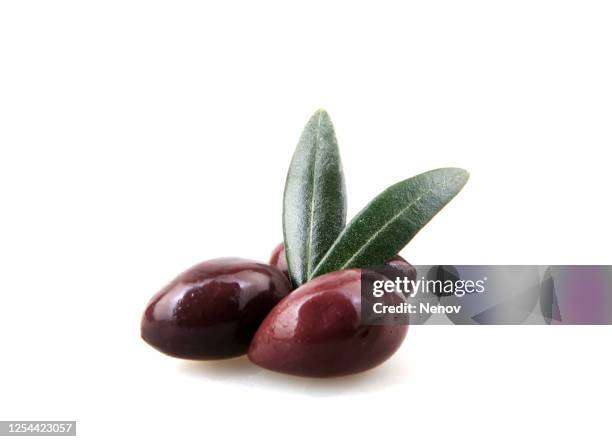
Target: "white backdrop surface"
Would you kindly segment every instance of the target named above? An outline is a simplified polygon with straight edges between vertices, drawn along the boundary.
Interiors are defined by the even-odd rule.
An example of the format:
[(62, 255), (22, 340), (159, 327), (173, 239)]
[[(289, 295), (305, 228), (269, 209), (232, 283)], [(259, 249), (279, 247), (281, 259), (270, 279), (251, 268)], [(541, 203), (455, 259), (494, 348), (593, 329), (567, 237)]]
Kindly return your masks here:
[(519, 1), (311, 2), (3, 1), (0, 8), (0, 420), (77, 419), (79, 440), (182, 440), (510, 440), (610, 440), (609, 412), (612, 327), (413, 327), (399, 353), (381, 368), (341, 380), (302, 380), (265, 372), (240, 359), (219, 363), (194, 363), (165, 358), (139, 340), (139, 317), (150, 296), (176, 274), (197, 262), (222, 255), (265, 260), (281, 238), (281, 198), (287, 165), (305, 121), (318, 107), (325, 106), (334, 121), (346, 174), (350, 217), (387, 185), (430, 168), (453, 166), (468, 168), (472, 178), (461, 194), (408, 245), (402, 254), (413, 263), (504, 264), (611, 264), (609, 151), (612, 144), (612, 4), (604, 1)]

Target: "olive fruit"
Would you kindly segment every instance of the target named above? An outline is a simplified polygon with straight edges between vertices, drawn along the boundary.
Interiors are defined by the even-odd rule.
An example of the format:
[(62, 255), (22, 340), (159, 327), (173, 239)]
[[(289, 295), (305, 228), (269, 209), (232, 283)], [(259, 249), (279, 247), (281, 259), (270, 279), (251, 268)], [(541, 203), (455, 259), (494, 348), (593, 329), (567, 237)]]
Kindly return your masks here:
[(282, 242), (276, 246), (273, 250), (269, 260), (269, 264), (276, 267), (280, 270), (289, 278), (288, 267), (284, 248), (284, 244)]
[(181, 358), (202, 360), (227, 358), (242, 355), (246, 352), (253, 336), (262, 321), (269, 312), (290, 290), (289, 280), (275, 267), (254, 261), (237, 258), (221, 258), (200, 263), (181, 274), (153, 297), (145, 310), (141, 324), (141, 335), (144, 340), (158, 350), (168, 355)]
[(403, 278), (406, 277), (410, 280), (416, 280), (417, 273), (415, 268), (403, 258), (399, 255), (396, 255), (387, 262), (385, 268), (376, 267), (375, 270), (380, 273), (384, 274), (387, 278), (391, 279), (395, 279), (397, 277)]
[(361, 323), (361, 276), (363, 271), (359, 269), (347, 269), (323, 275), (303, 285), (281, 301), (268, 315), (253, 338), (247, 355), (252, 362), (266, 369), (293, 375), (316, 377), (330, 377), (352, 374), (372, 368), (382, 363), (398, 349), (407, 334), (407, 325), (366, 325)]

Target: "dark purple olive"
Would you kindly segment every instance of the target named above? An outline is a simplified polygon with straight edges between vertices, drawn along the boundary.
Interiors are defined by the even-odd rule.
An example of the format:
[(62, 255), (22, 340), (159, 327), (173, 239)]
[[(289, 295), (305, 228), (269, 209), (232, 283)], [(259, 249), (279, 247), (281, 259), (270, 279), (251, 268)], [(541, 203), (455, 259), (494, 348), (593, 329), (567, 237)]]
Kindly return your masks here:
[(269, 260), (269, 264), (276, 267), (280, 270), (289, 278), (288, 267), (286, 256), (284, 250), (284, 244), (280, 242), (273, 250)]
[(202, 360), (227, 358), (242, 355), (247, 351), (252, 338), (262, 321), (273, 307), (290, 291), (290, 284), (282, 272), (275, 267), (253, 261), (236, 258), (220, 258), (200, 263), (181, 274), (152, 298), (143, 315), (141, 326), (142, 339), (158, 350), (168, 355), (181, 358)]
[[(393, 267), (387, 271), (381, 272), (391, 279), (392, 279), (398, 276), (401, 277), (407, 276), (411, 280), (416, 280), (416, 272), (415, 268), (399, 255), (396, 255), (386, 264)], [(284, 244), (280, 242), (273, 250), (269, 260), (269, 264), (274, 266), (281, 270), (289, 278), (286, 256), (284, 252)]]
[(280, 302), (268, 315), (252, 340), (248, 356), (253, 363), (270, 370), (294, 375), (316, 377), (330, 377), (352, 374), (372, 368), (382, 363), (398, 349), (405, 337), (408, 327), (404, 325), (365, 325), (361, 323), (361, 269), (351, 269), (330, 273), (316, 278), (300, 287)]
[(388, 270), (382, 270), (377, 268), (378, 272), (383, 274), (390, 279), (394, 279), (399, 276), (400, 278), (406, 277), (410, 280), (416, 280), (417, 273), (415, 268), (403, 258), (399, 255), (395, 255), (392, 259), (387, 262), (386, 266), (391, 268)]

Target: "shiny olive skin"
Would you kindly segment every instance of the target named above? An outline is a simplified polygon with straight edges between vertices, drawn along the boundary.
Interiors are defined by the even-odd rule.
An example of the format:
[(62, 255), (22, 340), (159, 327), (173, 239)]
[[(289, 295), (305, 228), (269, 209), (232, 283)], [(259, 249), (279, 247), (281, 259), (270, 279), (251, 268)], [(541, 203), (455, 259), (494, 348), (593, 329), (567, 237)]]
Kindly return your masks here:
[(245, 354), (252, 338), (262, 321), (269, 312), (290, 290), (289, 281), (280, 270), (266, 264), (238, 258), (221, 258), (200, 263), (181, 274), (153, 297), (145, 310), (141, 324), (141, 335), (144, 340), (159, 351), (168, 355), (185, 359), (206, 360), (229, 358)]
[(284, 252), (284, 244), (280, 242), (273, 250), (269, 260), (269, 264), (276, 267), (280, 270), (289, 278), (288, 266), (285, 253)]
[[(406, 276), (412, 280), (416, 280), (416, 269), (403, 258), (399, 255), (396, 255), (386, 264), (392, 266), (392, 268), (382, 272), (391, 279), (397, 277), (402, 277)], [(284, 252), (284, 244), (280, 242), (273, 250), (269, 260), (269, 264), (278, 268), (289, 278), (288, 267), (286, 256)], [(378, 267), (377, 270), (381, 270)]]
[(410, 280), (416, 280), (417, 273), (415, 268), (403, 258), (399, 255), (395, 255), (392, 259), (388, 261), (386, 265), (389, 269), (383, 270), (379, 268), (376, 268), (377, 271), (383, 274), (390, 279), (393, 279), (397, 277), (406, 277)]
[(281, 301), (268, 315), (253, 338), (248, 354), (250, 360), (261, 367), (286, 374), (313, 377), (332, 377), (357, 373), (374, 367), (382, 363), (397, 350), (405, 338), (408, 326), (402, 325), (364, 325), (360, 323), (361, 313), (361, 269), (349, 269), (323, 275), (303, 285)]

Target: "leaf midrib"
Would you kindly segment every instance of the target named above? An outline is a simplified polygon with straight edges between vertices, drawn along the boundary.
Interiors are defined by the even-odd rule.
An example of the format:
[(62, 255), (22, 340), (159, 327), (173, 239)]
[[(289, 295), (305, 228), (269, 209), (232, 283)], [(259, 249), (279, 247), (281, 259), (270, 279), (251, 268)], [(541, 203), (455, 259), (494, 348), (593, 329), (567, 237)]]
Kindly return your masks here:
[(315, 185), (317, 162), (320, 145), (320, 137), (321, 115), (319, 112), (315, 134), (314, 160), (312, 170), (311, 184), (312, 186), (312, 192), (310, 204), (309, 231), (307, 244), (306, 263), (306, 273), (305, 277), (307, 278), (311, 271), (312, 242), (313, 232), (314, 206), (316, 187)]

